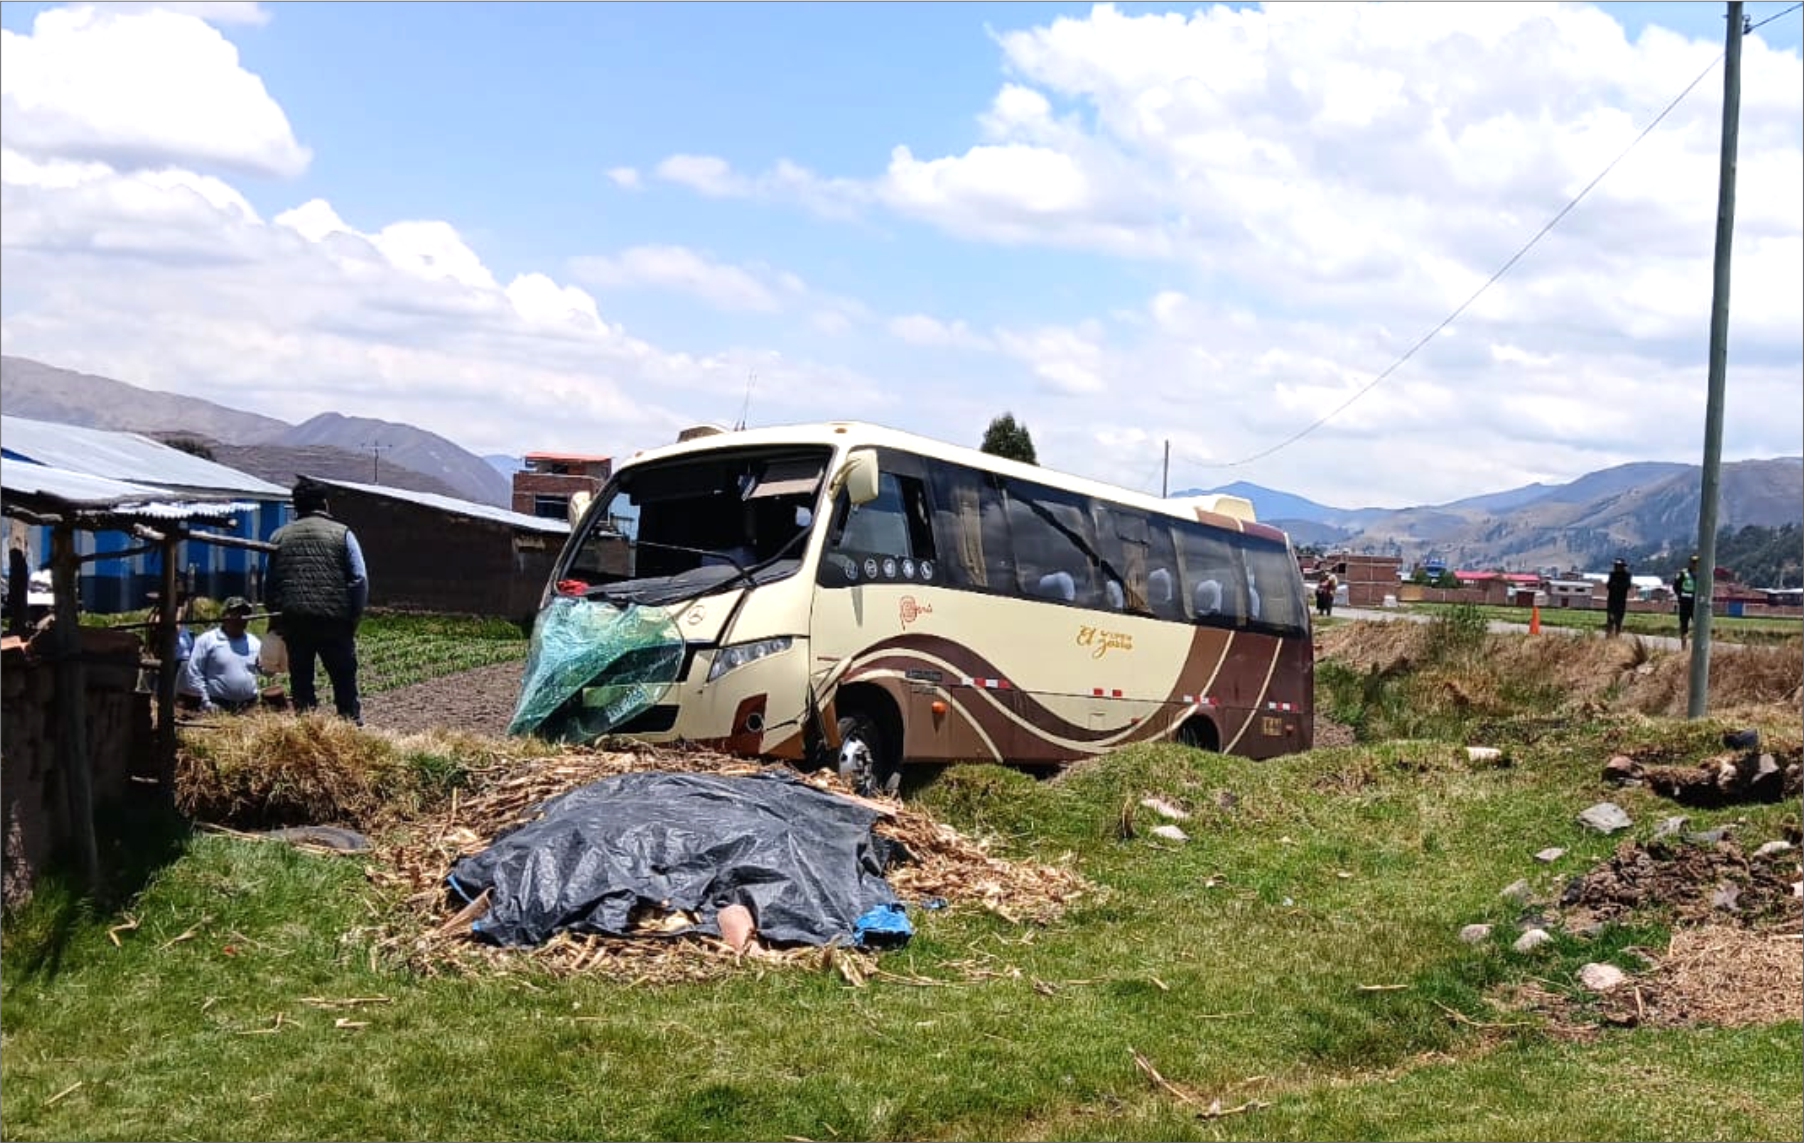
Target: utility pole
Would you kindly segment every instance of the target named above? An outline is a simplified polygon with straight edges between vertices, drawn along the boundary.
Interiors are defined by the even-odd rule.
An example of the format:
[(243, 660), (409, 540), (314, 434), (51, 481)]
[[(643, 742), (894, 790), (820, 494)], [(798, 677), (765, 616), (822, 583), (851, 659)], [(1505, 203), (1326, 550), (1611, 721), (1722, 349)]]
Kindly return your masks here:
[(1686, 717), (1698, 720), (1706, 715), (1720, 478), (1730, 289), (1730, 272), (1737, 158), (1741, 60), (1744, 29), (1743, 4), (1738, 0), (1727, 4), (1724, 90), (1712, 305), (1709, 341), (1707, 410), (1701, 482), (1698, 545), (1700, 572), (1696, 585)]
[(379, 457), (382, 450), (392, 447), (392, 445), (378, 442), (366, 442), (365, 446), (372, 452), (372, 484), (379, 484)]
[(1161, 497), (1169, 497), (1170, 442), (1167, 438), (1164, 442), (1164, 454)]

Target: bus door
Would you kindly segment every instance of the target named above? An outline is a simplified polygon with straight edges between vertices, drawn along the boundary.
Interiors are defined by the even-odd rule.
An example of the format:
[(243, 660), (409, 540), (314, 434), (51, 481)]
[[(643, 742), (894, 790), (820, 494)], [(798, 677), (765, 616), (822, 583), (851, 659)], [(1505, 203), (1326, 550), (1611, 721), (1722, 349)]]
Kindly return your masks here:
[(876, 499), (856, 506), (842, 488), (833, 504), (818, 573), (812, 628), (813, 677), (817, 695), (832, 689), (835, 713), (842, 721), (855, 714), (866, 716), (885, 737), (884, 745), (894, 757), (939, 758), (949, 749), (947, 689), (956, 684), (957, 665), (946, 658), (938, 632), (941, 566), (934, 540), (926, 484), (917, 459), (883, 452)]

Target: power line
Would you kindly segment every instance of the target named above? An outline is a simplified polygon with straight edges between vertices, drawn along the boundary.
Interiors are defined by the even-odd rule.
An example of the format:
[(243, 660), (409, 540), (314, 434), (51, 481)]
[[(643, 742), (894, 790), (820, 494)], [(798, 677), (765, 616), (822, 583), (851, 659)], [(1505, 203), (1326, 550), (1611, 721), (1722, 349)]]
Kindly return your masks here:
[(1752, 32), (1778, 19), (1804, 8), (1804, 3), (1795, 3), (1790, 7), (1749, 26), (1744, 31), (1744, 35)]
[(1435, 337), (1455, 321), (1525, 256), (1557, 225), (1638, 145), (1723, 61), (1721, 53), (1701, 72), (1644, 127), (1641, 132), (1535, 234), (1462, 303), (1369, 382), (1329, 412), (1293, 435), (1266, 449), (1236, 461), (1204, 464), (1200, 467), (1225, 468), (1237, 467), (1265, 458), (1295, 443), (1329, 422), (1404, 365)]

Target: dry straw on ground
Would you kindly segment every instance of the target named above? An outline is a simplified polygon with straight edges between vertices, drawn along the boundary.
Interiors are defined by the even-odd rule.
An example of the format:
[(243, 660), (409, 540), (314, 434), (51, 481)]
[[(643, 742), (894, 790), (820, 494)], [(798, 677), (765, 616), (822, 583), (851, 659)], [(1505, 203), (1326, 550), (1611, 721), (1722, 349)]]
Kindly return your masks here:
[[(468, 924), (478, 913), (460, 912), (445, 890), (444, 877), (457, 858), (483, 850), (499, 833), (534, 819), (545, 800), (608, 776), (642, 770), (750, 775), (763, 767), (742, 759), (706, 751), (626, 747), (576, 749), (511, 761), (479, 776), (477, 792), (456, 798), (443, 812), (406, 824), (379, 848), (380, 864), (369, 871), (372, 879), (405, 893), (405, 907), (388, 918), (379, 937), (384, 945), (424, 972), (531, 967), (557, 974), (600, 973), (634, 982), (660, 983), (704, 978), (734, 971), (803, 967), (830, 969), (859, 984), (875, 970), (874, 957), (848, 949), (772, 949), (757, 943), (742, 956), (712, 936), (688, 935), (617, 938), (565, 935), (532, 950), (500, 950), (473, 939)], [(1092, 887), (1067, 866), (1009, 862), (990, 853), (986, 846), (899, 802), (867, 802), (882, 814), (874, 831), (902, 843), (910, 858), (888, 870), (888, 881), (905, 902), (940, 897), (951, 907), (981, 907), (1015, 923), (1049, 922)], [(819, 772), (803, 776), (810, 785), (847, 797), (854, 796), (835, 775)]]
[(1649, 1024), (1664, 1026), (1711, 1025), (1725, 1027), (1749, 1026), (1797, 1019), (1804, 1010), (1804, 944), (1798, 932), (1756, 931), (1733, 925), (1716, 924), (1674, 931), (1669, 947), (1643, 989), (1647, 994), (1643, 1007)]

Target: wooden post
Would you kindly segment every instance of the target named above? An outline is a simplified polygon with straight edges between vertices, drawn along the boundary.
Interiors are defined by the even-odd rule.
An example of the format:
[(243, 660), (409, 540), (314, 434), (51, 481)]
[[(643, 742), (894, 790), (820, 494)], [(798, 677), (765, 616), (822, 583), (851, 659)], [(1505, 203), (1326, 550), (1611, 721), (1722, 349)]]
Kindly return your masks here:
[(162, 540), (162, 564), (161, 589), (163, 604), (156, 636), (160, 666), (157, 677), (157, 725), (155, 743), (157, 772), (163, 798), (173, 805), (176, 750), (175, 697), (177, 689), (176, 664), (177, 632), (185, 606), (178, 606), (179, 569), (177, 562), (182, 536), (178, 529), (171, 528)]
[(87, 706), (86, 673), (82, 662), (78, 607), (78, 561), (72, 525), (60, 522), (52, 532), (52, 568), (54, 599), (56, 664), (55, 671), (58, 720), (56, 752), (65, 785), (68, 819), (87, 886), (91, 891), (100, 889), (100, 864), (93, 810), (93, 786), (87, 739)]

